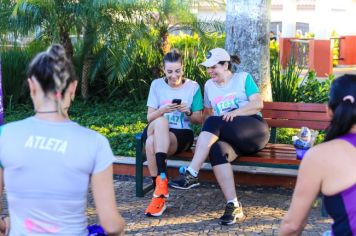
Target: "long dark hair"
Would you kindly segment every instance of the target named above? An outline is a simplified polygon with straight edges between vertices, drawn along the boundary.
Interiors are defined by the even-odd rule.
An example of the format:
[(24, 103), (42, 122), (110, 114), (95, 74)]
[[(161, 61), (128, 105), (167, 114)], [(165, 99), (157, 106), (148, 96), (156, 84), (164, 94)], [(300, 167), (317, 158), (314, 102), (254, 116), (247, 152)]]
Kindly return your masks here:
[(331, 86), (328, 105), (333, 112), (333, 116), (330, 124), (327, 130), (325, 141), (331, 140), (348, 133), (352, 127), (352, 126), (356, 124), (356, 75), (346, 74), (334, 80)]
[(76, 79), (75, 75), (74, 68), (71, 62), (66, 56), (64, 48), (59, 44), (54, 44), (47, 49), (47, 50), (36, 55), (36, 56), (30, 63), (27, 75), (30, 79), (33, 75), (41, 86), (41, 87), (45, 94), (52, 92), (56, 97), (56, 101), (59, 114), (64, 115), (62, 104), (62, 98), (66, 90), (71, 82)]

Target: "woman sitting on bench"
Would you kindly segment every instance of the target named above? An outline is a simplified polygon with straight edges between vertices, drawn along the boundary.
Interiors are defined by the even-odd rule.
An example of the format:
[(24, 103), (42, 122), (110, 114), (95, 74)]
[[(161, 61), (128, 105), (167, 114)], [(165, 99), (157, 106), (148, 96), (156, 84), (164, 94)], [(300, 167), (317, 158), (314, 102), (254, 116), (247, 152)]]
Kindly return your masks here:
[(194, 134), (191, 128), (191, 123), (201, 124), (202, 120), (202, 112), (203, 108), (201, 91), (198, 83), (183, 77), (182, 58), (180, 53), (174, 49), (165, 55), (163, 59), (165, 77), (154, 80), (151, 85), (147, 103), (148, 108), (147, 115), (149, 126), (143, 131), (143, 140), (146, 140), (145, 147), (149, 170), (153, 180), (154, 188), (154, 192), (152, 200), (144, 213), (148, 216), (160, 216), (166, 210), (166, 199), (169, 195), (168, 190), (168, 182), (166, 170), (166, 162), (167, 156), (190, 149), (194, 139)]
[(328, 105), (328, 111), (332, 119), (325, 138), (325, 143), (316, 146), (307, 152), (300, 166), (298, 177), (291, 204), (289, 209), (282, 222), (280, 230), (280, 235), (300, 235), (306, 224), (308, 215), (315, 199), (321, 191), (324, 196), (324, 203), (328, 213), (334, 221), (331, 232), (329, 231), (323, 235), (356, 235), (356, 229), (356, 165), (356, 75), (345, 75), (338, 78), (332, 83), (331, 88)]
[(250, 74), (244, 72), (238, 73), (231, 72), (232, 62), (239, 63), (238, 57), (229, 55), (223, 48), (215, 48), (208, 53), (206, 61), (201, 64), (206, 67), (211, 79), (206, 82), (204, 93), (204, 104), (207, 118), (198, 139), (193, 159), (186, 171), (183, 171), (179, 177), (172, 181), (171, 186), (175, 188), (184, 189), (188, 189), (194, 186), (198, 185), (198, 172), (206, 159), (209, 156), (214, 173), (227, 201), (224, 215), (220, 219), (220, 223), (226, 225), (235, 223), (237, 218), (243, 217), (243, 213), (241, 205), (237, 199), (233, 173), (232, 168), (229, 162), (233, 161), (240, 154), (250, 154), (255, 153), (261, 149), (268, 143), (269, 137), (269, 129), (267, 124), (261, 116), (260, 112), (263, 107), (263, 102), (259, 94), (259, 90)]

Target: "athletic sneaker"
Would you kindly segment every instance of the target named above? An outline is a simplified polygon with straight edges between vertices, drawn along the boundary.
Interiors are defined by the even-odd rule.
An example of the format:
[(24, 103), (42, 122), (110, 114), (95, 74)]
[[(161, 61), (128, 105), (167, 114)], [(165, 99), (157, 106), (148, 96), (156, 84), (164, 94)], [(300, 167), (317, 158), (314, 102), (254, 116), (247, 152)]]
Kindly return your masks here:
[(170, 182), (170, 186), (174, 188), (181, 189), (189, 189), (200, 185), (200, 183), (198, 181), (198, 177), (193, 177), (195, 176), (191, 175), (189, 171), (185, 171), (185, 172), (181, 174)]
[(153, 195), (153, 197), (159, 198), (157, 197), (165, 197), (165, 198), (169, 197), (168, 186), (168, 181), (167, 177), (163, 178), (161, 176), (157, 176), (156, 181), (156, 186)]
[(233, 203), (230, 202), (226, 204), (224, 215), (221, 217), (220, 218), (220, 224), (223, 225), (230, 225), (235, 223), (236, 221), (236, 219), (240, 219), (244, 217), (244, 216), (241, 204), (239, 202), (239, 207), (235, 207)]
[(145, 211), (146, 216), (152, 216), (156, 217), (161, 216), (166, 209), (166, 203), (165, 205), (166, 199), (164, 198), (160, 198), (162, 197), (157, 198), (153, 197), (149, 205)]

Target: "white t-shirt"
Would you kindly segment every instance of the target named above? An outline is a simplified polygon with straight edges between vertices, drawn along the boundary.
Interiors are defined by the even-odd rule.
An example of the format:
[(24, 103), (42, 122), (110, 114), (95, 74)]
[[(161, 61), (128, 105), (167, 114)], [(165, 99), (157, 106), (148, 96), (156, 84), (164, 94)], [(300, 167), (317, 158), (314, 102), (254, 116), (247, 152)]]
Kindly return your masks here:
[(68, 236), (83, 236), (88, 234), (87, 229), (86, 205), (89, 181), (92, 174), (98, 173), (104, 170), (113, 163), (114, 157), (107, 139), (95, 131), (85, 128), (73, 122), (53, 122), (41, 120), (35, 117), (31, 117), (20, 121), (10, 123), (1, 127), (0, 144), (0, 159), (1, 165), (4, 170), (4, 180), (6, 188), (9, 211), (11, 221), (10, 236), (18, 236), (22, 235), (33, 236), (45, 235)]
[(235, 73), (231, 79), (228, 83), (222, 86), (217, 85), (211, 78), (205, 83), (204, 96), (204, 106), (208, 108), (213, 108), (214, 114), (215, 116), (219, 116), (224, 114), (232, 110), (237, 109), (244, 106), (249, 102), (248, 97), (256, 93), (259, 93), (259, 90), (251, 75), (245, 72), (241, 72), (239, 73)]
[[(173, 99), (181, 99), (182, 103), (186, 103), (188, 107), (192, 110), (192, 112), (198, 111), (203, 109), (203, 103), (200, 88), (197, 82), (188, 79), (187, 78), (181, 87), (177, 88), (173, 88), (166, 83), (164, 78), (159, 78), (152, 81), (147, 102), (147, 106), (155, 109), (159, 109), (162, 106), (169, 104), (171, 104)], [(164, 118), (165, 116), (169, 122), (169, 127), (177, 129), (191, 129), (191, 125), (190, 121), (186, 115), (180, 111), (176, 110), (176, 111), (164, 114)]]

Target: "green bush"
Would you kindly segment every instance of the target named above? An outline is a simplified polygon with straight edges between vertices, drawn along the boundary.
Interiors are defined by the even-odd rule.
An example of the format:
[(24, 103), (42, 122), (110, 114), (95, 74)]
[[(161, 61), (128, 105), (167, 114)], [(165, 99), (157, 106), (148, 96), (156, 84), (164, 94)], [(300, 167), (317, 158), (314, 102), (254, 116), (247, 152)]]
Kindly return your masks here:
[(314, 71), (310, 71), (304, 79), (301, 84), (300, 87), (297, 92), (296, 99), (297, 102), (313, 103), (323, 103), (327, 102), (331, 84), (335, 77), (334, 75), (329, 75), (328, 78), (322, 81), (318, 81), (316, 77), (316, 73)]
[(4, 47), (0, 48), (0, 56), (2, 67), (2, 84), (4, 103), (6, 109), (12, 110), (14, 106), (24, 101), (24, 96), (28, 94), (26, 87), (26, 72), (28, 65), (34, 56), (40, 51), (44, 50), (46, 46), (41, 43), (42, 42), (36, 41), (31, 42), (28, 46), (23, 48), (19, 47), (14, 47), (6, 48)]
[(300, 76), (303, 68), (300, 67), (292, 60), (288, 63), (287, 67), (283, 70), (280, 64), (278, 56), (271, 61), (270, 70), (271, 85), (272, 91), (272, 95), (273, 101), (288, 102), (296, 102), (297, 96), (298, 91), (301, 80)]
[(0, 53), (2, 68), (2, 84), (4, 103), (5, 108), (12, 110), (15, 105), (20, 102), (22, 96), (25, 90), (24, 89), (26, 78), (26, 68), (30, 61), (32, 56), (28, 50), (19, 48), (14, 48), (6, 49), (2, 48)]
[[(278, 129), (277, 130), (277, 143), (288, 144), (292, 144), (292, 136), (293, 136), (297, 135), (300, 131), (300, 129), (290, 128), (280, 128)], [(323, 141), (325, 136), (325, 132), (324, 131), (320, 131), (316, 139), (314, 144), (318, 144), (322, 142)]]

